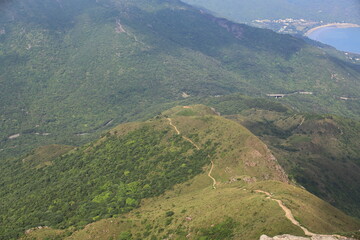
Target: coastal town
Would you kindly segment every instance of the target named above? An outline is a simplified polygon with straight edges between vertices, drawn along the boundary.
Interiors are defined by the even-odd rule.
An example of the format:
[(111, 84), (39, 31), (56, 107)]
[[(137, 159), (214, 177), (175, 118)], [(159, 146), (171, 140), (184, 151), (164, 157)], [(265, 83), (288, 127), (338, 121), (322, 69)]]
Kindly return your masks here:
[(292, 34), (298, 34), (302, 35), (312, 28), (325, 24), (321, 21), (322, 22), (311, 21), (303, 19), (299, 19), (288, 18), (284, 19), (278, 19), (274, 20), (264, 19), (253, 20), (250, 24), (253, 26), (257, 27), (270, 29), (279, 33)]
[(315, 21), (302, 19), (285, 18), (287, 19), (278, 19), (274, 20), (264, 19), (253, 20), (250, 24), (253, 26), (257, 27), (270, 29), (276, 32), (280, 33), (296, 35), (302, 35), (307, 36), (314, 31), (320, 28), (327, 27), (345, 28), (354, 27), (360, 27), (360, 25), (351, 23), (327, 23), (323, 21)]

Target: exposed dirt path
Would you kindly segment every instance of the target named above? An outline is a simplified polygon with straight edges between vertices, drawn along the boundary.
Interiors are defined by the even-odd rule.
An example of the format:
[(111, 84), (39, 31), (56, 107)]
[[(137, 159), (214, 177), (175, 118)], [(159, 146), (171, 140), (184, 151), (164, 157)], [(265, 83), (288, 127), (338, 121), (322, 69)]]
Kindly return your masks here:
[[(135, 34), (131, 33), (130, 32), (125, 30), (125, 29), (121, 23), (120, 19), (118, 19), (120, 18), (116, 19), (116, 25), (115, 29), (116, 33), (124, 33), (128, 36), (134, 38), (134, 41), (141, 44), (146, 45), (143, 42), (139, 41)], [(60, 0), (56, 0), (58, 1)]]
[[(196, 144), (189, 138), (185, 136), (182, 136), (183, 139), (189, 142), (198, 150), (200, 150), (200, 147)], [(177, 133), (179, 136), (181, 133), (176, 126), (172, 123), (172, 119), (171, 118), (167, 118), (167, 119), (169, 122), (169, 123), (174, 129)]]
[(168, 120), (170, 125), (174, 128), (178, 135), (180, 134), (180, 132), (177, 128), (172, 122), (172, 119), (171, 118), (167, 118), (167, 120)]
[(116, 27), (115, 29), (116, 33), (124, 33), (128, 34), (127, 33), (123, 27), (120, 21), (120, 19), (116, 19)]
[(255, 190), (255, 192), (262, 193), (266, 194), (268, 197), (270, 199), (277, 202), (282, 209), (285, 213), (286, 218), (290, 220), (293, 224), (299, 227), (304, 231), (305, 235), (310, 236), (316, 235), (316, 234), (309, 231), (309, 230), (302, 226), (300, 224), (294, 217), (290, 209), (285, 206), (282, 201), (277, 199), (273, 199), (271, 194), (267, 192), (260, 190)]
[(200, 147), (196, 144), (190, 139), (188, 137), (182, 136), (182, 138), (189, 142), (198, 150), (200, 150)]
[[(212, 171), (214, 167), (214, 164), (212, 160), (211, 163), (211, 167), (209, 172), (208, 173), (208, 177), (212, 179), (213, 183), (213, 189), (216, 189), (216, 185), (217, 183), (215, 178), (211, 176)], [(189, 142), (198, 150), (200, 150), (200, 147), (196, 144), (189, 138), (185, 136), (182, 136), (183, 139)], [(170, 127), (171, 125), (179, 136), (181, 133), (176, 126), (172, 123), (172, 119), (171, 118), (167, 118), (167, 120), (169, 121)]]
[(305, 118), (306, 117), (303, 117), (301, 122), (298, 126), (298, 129), (301, 125), (302, 127), (303, 122), (304, 124)]
[(306, 228), (302, 226), (301, 225), (294, 217), (290, 209), (285, 206), (282, 201), (277, 199), (273, 199), (271, 194), (268, 192), (261, 190), (255, 190), (255, 192), (260, 193), (266, 194), (268, 199), (270, 199), (277, 202), (282, 209), (285, 213), (286, 218), (292, 222), (292, 224), (293, 224), (299, 227), (304, 231), (305, 235), (309, 236), (328, 237), (335, 237), (339, 239), (349, 239), (339, 235), (327, 235), (317, 234), (310, 231)]
[(211, 167), (209, 172), (208, 173), (208, 177), (212, 179), (213, 181), (213, 189), (216, 189), (216, 185), (217, 183), (215, 178), (211, 176), (212, 171), (214, 167), (214, 164), (212, 160), (211, 163)]

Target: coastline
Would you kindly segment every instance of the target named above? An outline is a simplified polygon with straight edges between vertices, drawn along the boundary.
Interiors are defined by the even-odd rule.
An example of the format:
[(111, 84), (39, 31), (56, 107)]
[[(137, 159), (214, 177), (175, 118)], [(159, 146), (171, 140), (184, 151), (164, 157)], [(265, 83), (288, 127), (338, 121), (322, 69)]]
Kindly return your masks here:
[(319, 26), (312, 28), (306, 32), (305, 31), (304, 36), (308, 36), (315, 31), (319, 29), (328, 27), (339, 28), (360, 28), (360, 25), (351, 23), (329, 23), (331, 24), (327, 24)]

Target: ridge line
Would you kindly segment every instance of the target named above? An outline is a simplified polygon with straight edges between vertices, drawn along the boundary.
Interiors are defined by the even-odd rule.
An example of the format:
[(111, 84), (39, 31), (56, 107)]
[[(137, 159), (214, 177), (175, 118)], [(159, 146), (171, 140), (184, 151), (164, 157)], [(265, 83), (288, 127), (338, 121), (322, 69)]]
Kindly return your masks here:
[(291, 221), (291, 223), (301, 228), (306, 236), (315, 236), (326, 237), (330, 236), (335, 237), (339, 239), (347, 239), (342, 236), (338, 235), (333, 235), (317, 234), (310, 231), (305, 227), (300, 224), (294, 217), (290, 209), (284, 205), (284, 204), (281, 200), (272, 198), (272, 194), (271, 194), (268, 192), (261, 190), (255, 190), (255, 192), (259, 193), (263, 193), (268, 196), (267, 197), (267, 198), (273, 201), (276, 201), (285, 213), (285, 217), (289, 220)]
[[(212, 189), (216, 189), (216, 185), (217, 183), (215, 178), (211, 176), (212, 171), (214, 167), (214, 164), (212, 160), (211, 163), (211, 167), (209, 172), (208, 173), (208, 177), (212, 179), (213, 183), (212, 187), (214, 188)], [(171, 118), (167, 118), (168, 122), (169, 120), (169, 125), (173, 127), (177, 134), (178, 135), (182, 134), (181, 133), (176, 126), (172, 123), (172, 119)], [(196, 144), (189, 138), (185, 136), (182, 136), (183, 139), (189, 142), (198, 150), (200, 150), (200, 147)]]

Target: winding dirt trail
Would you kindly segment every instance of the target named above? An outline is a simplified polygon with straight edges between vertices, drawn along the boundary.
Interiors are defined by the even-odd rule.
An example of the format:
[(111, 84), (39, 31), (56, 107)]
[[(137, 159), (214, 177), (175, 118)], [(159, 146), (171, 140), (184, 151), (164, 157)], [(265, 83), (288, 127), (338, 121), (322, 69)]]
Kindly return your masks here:
[(180, 135), (180, 132), (177, 128), (172, 122), (172, 119), (171, 118), (167, 118), (167, 119), (169, 122), (170, 126), (172, 126), (174, 128), (178, 135)]
[(200, 150), (200, 147), (196, 144), (190, 139), (188, 137), (182, 136), (182, 138), (189, 142), (198, 150)]
[(212, 179), (213, 181), (213, 189), (216, 189), (216, 185), (217, 183), (215, 178), (211, 176), (212, 171), (214, 167), (214, 164), (212, 160), (211, 163), (211, 167), (209, 172), (208, 173), (208, 177)]
[[(182, 136), (183, 139), (189, 142), (198, 150), (200, 150), (200, 147), (196, 144), (189, 138), (185, 136)], [(167, 118), (167, 119), (169, 122), (169, 123), (174, 129), (177, 133), (179, 136), (181, 133), (176, 126), (172, 123), (172, 119), (171, 118)]]
[[(216, 189), (216, 185), (217, 183), (215, 178), (211, 176), (212, 171), (214, 167), (214, 164), (212, 160), (211, 163), (211, 167), (209, 172), (208, 173), (208, 177), (212, 179), (213, 183), (213, 189)], [(185, 136), (182, 136), (183, 139), (189, 142), (198, 150), (200, 150), (200, 147), (196, 144), (189, 138)], [(180, 135), (181, 133), (176, 126), (172, 123), (172, 119), (171, 118), (167, 118), (168, 122), (169, 120), (169, 125), (173, 127), (177, 134)]]
[(277, 202), (282, 209), (285, 213), (286, 218), (291, 221), (291, 223), (299, 227), (303, 230), (305, 235), (309, 236), (322, 237), (335, 237), (339, 239), (349, 239), (339, 235), (327, 235), (317, 234), (310, 231), (306, 228), (302, 226), (301, 225), (294, 217), (290, 209), (285, 206), (281, 200), (276, 199), (272, 198), (272, 195), (268, 192), (261, 190), (255, 190), (255, 192), (260, 193), (266, 194), (268, 199), (270, 199)]
[(290, 220), (293, 224), (299, 227), (304, 231), (305, 235), (309, 236), (313, 236), (316, 235), (316, 234), (309, 231), (309, 230), (302, 226), (300, 224), (294, 217), (290, 209), (285, 206), (282, 201), (277, 199), (273, 199), (271, 194), (267, 192), (260, 190), (255, 190), (255, 192), (262, 193), (266, 194), (268, 197), (270, 199), (277, 202), (282, 209), (285, 213), (286, 218)]

